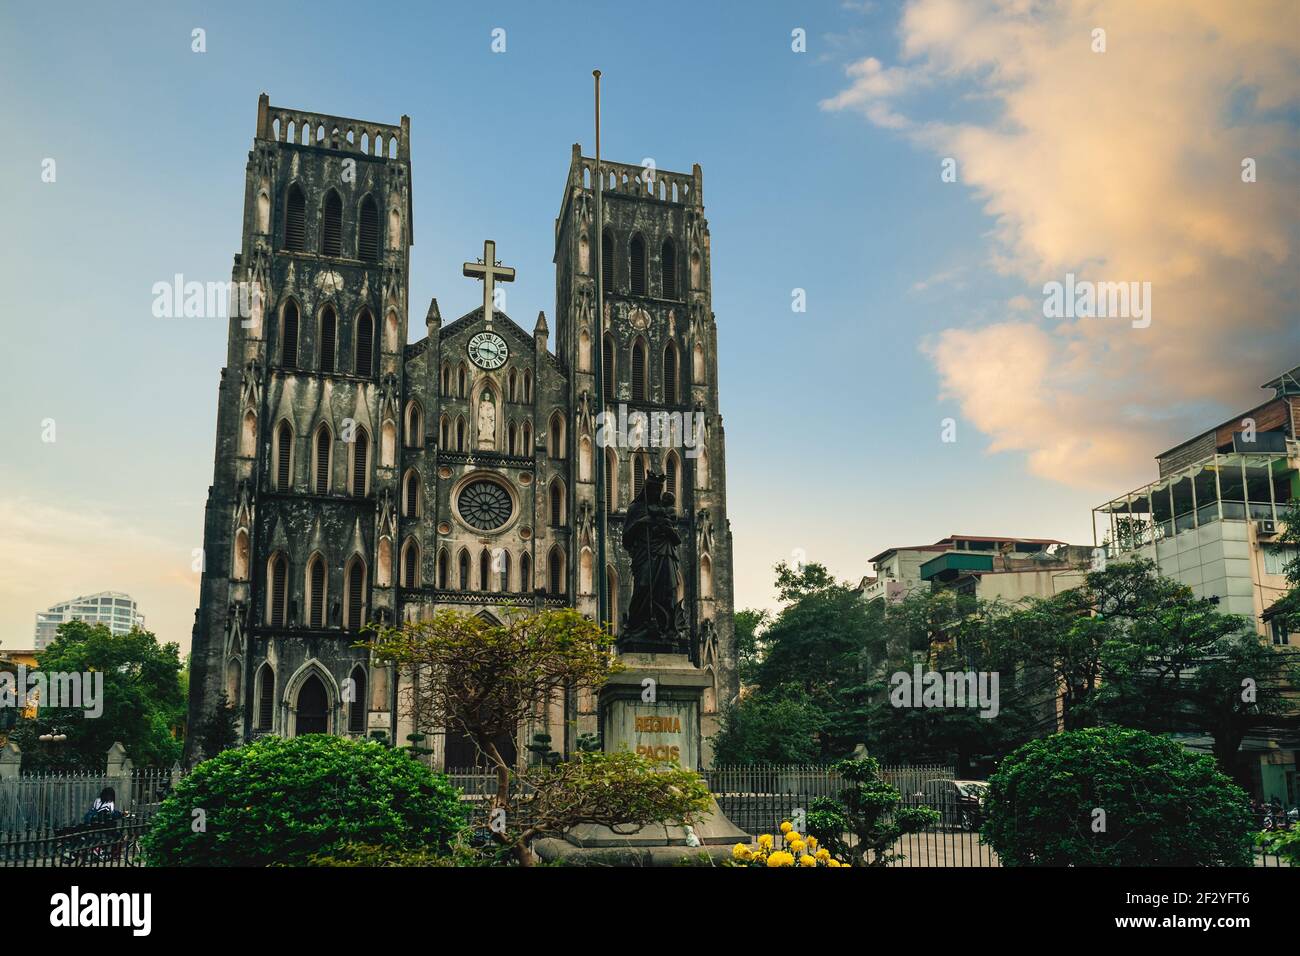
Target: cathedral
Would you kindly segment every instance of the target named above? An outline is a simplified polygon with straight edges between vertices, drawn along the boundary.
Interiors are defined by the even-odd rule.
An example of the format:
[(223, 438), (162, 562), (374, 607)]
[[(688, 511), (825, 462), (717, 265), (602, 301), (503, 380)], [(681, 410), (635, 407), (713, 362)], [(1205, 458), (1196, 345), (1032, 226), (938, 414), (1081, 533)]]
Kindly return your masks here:
[[(701, 168), (684, 174), (595, 160), (574, 146), (555, 225), (555, 305), (552, 322), (539, 310), (530, 331), (499, 306), (515, 269), (500, 263), (494, 242), (467, 236), (466, 282), (482, 282), (483, 305), (445, 323), (434, 298), (417, 341), (408, 334), (410, 248), (414, 240), (408, 117), (389, 125), (272, 106), (263, 93), (247, 167), (242, 241), (231, 279), (259, 290), (251, 315), (230, 316), (227, 359), (219, 383), (214, 471), (205, 512), (203, 575), (192, 648), (190, 727), (198, 727), (224, 697), (237, 709), (240, 738), (325, 732), (426, 747), (436, 768), (470, 767), (477, 757), (472, 742), (438, 728), (414, 728), (400, 706), (404, 682), (356, 645), (367, 623), (418, 620), (446, 607), (502, 619), (514, 610), (569, 606), (595, 619), (602, 579), (608, 623), (616, 635), (633, 586), (620, 531), (629, 505), (650, 473), (664, 474), (683, 544), (678, 594), (686, 614), (690, 661), (707, 677), (700, 710), (704, 765), (721, 708), (739, 693), (734, 648), (731, 537), (726, 509), (725, 441), (718, 400), (716, 327), (711, 309), (709, 232), (703, 210)], [(549, 734), (552, 748), (566, 754), (600, 726), (593, 701), (575, 696), (541, 707), (533, 726), (520, 727), (509, 749), (522, 761), (535, 734)], [(600, 427), (636, 415), (685, 424), (685, 428)], [(596, 471), (603, 468), (606, 546), (600, 549)], [(599, 181), (603, 223), (594, 221)], [(604, 302), (596, 303), (599, 268)]]

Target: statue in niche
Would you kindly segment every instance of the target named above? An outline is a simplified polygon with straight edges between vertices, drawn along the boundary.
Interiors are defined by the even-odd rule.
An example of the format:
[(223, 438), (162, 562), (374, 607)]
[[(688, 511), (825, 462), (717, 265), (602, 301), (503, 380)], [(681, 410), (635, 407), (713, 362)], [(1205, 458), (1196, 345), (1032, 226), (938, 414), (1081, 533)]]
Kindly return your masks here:
[(491, 393), (486, 390), (481, 394), (477, 418), (477, 447), (491, 449), (495, 447), (495, 407)]
[(619, 643), (659, 643), (673, 646), (684, 640), (688, 628), (684, 606), (676, 599), (681, 537), (677, 530), (673, 494), (664, 490), (666, 479), (663, 474), (648, 473), (641, 491), (628, 508), (623, 534), (623, 544), (631, 559), (633, 592)]

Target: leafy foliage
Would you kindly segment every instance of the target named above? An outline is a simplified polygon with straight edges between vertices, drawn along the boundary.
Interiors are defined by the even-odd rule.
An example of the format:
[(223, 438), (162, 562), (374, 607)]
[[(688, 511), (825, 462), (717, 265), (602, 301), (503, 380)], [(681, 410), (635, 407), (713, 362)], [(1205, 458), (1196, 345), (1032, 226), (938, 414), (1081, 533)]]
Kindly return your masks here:
[(289, 739), (267, 736), (238, 749), (227, 750), (199, 764), (163, 803), (143, 844), (152, 865), (248, 866), (305, 864), (313, 854), (327, 853), (346, 842), (443, 853), (467, 821), (458, 793), (442, 775), (434, 773), (397, 748), (328, 735), (307, 735)]
[(1251, 820), (1246, 794), (1218, 770), (1212, 757), (1192, 753), (1175, 742), (1140, 730), (1112, 727), (1066, 731), (1025, 745), (1004, 759), (990, 781), (983, 838), (999, 855), (1004, 866), (1180, 866), (1251, 865)]
[[(929, 807), (900, 807), (902, 798), (898, 790), (883, 780), (878, 760), (869, 756), (835, 762), (831, 768), (839, 772), (846, 785), (835, 798), (821, 797), (814, 800), (807, 815), (807, 830), (835, 857), (856, 865), (884, 866), (902, 856), (891, 849), (903, 834), (918, 831), (939, 821), (939, 814)], [(847, 841), (846, 834), (855, 837), (857, 842)]]
[[(182, 744), (175, 731), (183, 725), (186, 703), (181, 684), (181, 663), (177, 644), (159, 644), (153, 633), (137, 628), (122, 636), (113, 635), (106, 625), (72, 620), (59, 626), (55, 640), (36, 656), (40, 669), (47, 673), (101, 673), (103, 677), (103, 713), (91, 719), (80, 709), (42, 707), (35, 718), (20, 720), (11, 735), (24, 752), (24, 770), (87, 770), (102, 772), (105, 754), (115, 741), (120, 741), (136, 766), (168, 767), (181, 757)], [(66, 733), (66, 741), (52, 746), (39, 743), (39, 736), (46, 733)]]
[(816, 762), (822, 756), (818, 738), (827, 721), (824, 713), (813, 703), (800, 699), (796, 689), (783, 689), (773, 694), (755, 692), (724, 708), (719, 733), (712, 738), (715, 762), (724, 765), (748, 765), (762, 763), (787, 764), (803, 764)]

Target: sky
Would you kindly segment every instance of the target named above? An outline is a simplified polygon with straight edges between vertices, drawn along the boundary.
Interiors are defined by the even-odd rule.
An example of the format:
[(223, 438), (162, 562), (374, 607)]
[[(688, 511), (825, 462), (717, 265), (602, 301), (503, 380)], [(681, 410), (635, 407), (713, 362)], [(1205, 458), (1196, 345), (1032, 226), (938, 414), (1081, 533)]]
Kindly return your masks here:
[[(482, 288), (460, 272), (493, 237), (499, 259), (518, 270), (507, 310), (528, 329), (538, 310), (554, 316), (553, 231), (573, 142), (592, 152), (592, 68), (602, 69), (604, 157), (685, 172), (701, 164), (711, 244), (737, 607), (773, 607), (773, 565), (795, 557), (823, 563), (846, 581), (869, 574), (872, 554), (957, 533), (1046, 537), (1092, 544), (1091, 508), (1155, 478), (1153, 455), (1269, 397), (1258, 385), (1300, 362), (1300, 4), (1292, 2), (952, 0), (615, 4), (543, 3), (0, 3), (0, 180), (5, 238), (0, 382), (0, 646), (30, 647), (36, 611), (73, 596), (107, 589), (131, 593), (159, 638), (188, 648), (199, 584), (193, 566), (212, 469), (217, 388), (226, 348), (224, 319), (155, 319), (152, 286), (162, 280), (226, 281), (239, 246), (245, 170), (261, 91), (276, 105), (390, 123), (411, 116), (415, 240), (411, 260), (411, 338), (419, 337), (431, 295), (449, 318), (474, 308)], [(1147, 315), (1044, 315), (1045, 285), (1080, 281), (1137, 283)]]

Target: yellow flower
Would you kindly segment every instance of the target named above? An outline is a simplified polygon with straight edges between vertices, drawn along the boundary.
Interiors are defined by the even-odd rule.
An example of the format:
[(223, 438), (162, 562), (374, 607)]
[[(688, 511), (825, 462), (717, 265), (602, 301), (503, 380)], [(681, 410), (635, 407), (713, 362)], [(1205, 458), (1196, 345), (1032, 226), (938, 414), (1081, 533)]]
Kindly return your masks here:
[(831, 859), (829, 851), (825, 848), (820, 848), (816, 850), (816, 858), (824, 862)]
[(788, 843), (789, 850), (796, 854), (802, 853), (805, 847), (805, 843), (800, 840), (795, 840)]
[(783, 834), (788, 832), (793, 829), (792, 824), (788, 821), (783, 821), (780, 826), (780, 830)]
[(792, 854), (784, 851), (776, 851), (767, 858), (766, 866), (771, 868), (790, 867), (794, 866), (794, 858)]
[(742, 843), (738, 843), (733, 848), (733, 858), (740, 860), (747, 860), (751, 858), (752, 853), (749, 847)]
[(828, 868), (837, 868), (841, 866), (840, 862), (832, 858), (831, 858), (826, 861)]
[(773, 846), (774, 837), (770, 834), (763, 834), (758, 837), (758, 845), (765, 850), (769, 849)]
[(797, 841), (802, 842), (804, 838), (796, 831), (792, 829), (790, 831), (786, 832), (784, 838), (786, 843), (790, 844)]
[(818, 845), (818, 841), (815, 837), (810, 835), (807, 839), (808, 846), (813, 849), (816, 849)]
[(816, 867), (816, 859), (812, 856), (806, 854), (799, 857), (799, 863), (801, 867)]

